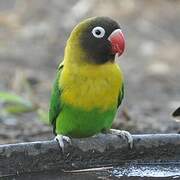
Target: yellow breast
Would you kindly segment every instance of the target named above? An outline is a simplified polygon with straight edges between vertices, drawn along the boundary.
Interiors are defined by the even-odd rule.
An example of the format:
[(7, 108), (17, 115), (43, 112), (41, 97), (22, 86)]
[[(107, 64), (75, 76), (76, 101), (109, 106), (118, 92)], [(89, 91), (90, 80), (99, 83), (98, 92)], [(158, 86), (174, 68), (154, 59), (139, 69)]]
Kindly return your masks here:
[(111, 62), (101, 65), (93, 65), (88, 64), (81, 66), (77, 66), (76, 64), (66, 65), (64, 67), (59, 80), (59, 84), (63, 91), (61, 97), (63, 102), (67, 103), (72, 106), (82, 108), (86, 110), (91, 110), (95, 108), (102, 109), (104, 111), (117, 106), (117, 102), (119, 94), (123, 79), (122, 73), (120, 69), (117, 64)]

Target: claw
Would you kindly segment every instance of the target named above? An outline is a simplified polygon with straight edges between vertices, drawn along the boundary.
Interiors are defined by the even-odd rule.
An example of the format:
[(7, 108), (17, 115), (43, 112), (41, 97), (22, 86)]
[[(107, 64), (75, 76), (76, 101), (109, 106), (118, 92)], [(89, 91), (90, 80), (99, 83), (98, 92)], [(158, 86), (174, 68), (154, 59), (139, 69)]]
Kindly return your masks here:
[(123, 138), (127, 139), (129, 145), (132, 150), (133, 144), (133, 137), (132, 136), (128, 131), (122, 130), (111, 129), (108, 131), (112, 134), (123, 137)]
[(71, 140), (68, 136), (64, 136), (59, 134), (53, 139), (57, 141), (59, 145), (62, 150), (63, 154), (64, 152), (64, 144), (63, 140), (69, 143), (70, 144), (71, 144)]

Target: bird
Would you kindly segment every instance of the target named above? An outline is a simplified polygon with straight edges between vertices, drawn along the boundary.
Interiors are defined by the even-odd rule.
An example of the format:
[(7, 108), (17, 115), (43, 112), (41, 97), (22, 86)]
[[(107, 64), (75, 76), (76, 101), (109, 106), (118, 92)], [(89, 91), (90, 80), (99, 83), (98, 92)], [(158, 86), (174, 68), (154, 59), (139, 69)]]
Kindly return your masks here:
[(172, 116), (176, 119), (180, 120), (180, 107), (178, 108), (173, 112)]
[(125, 37), (119, 24), (111, 18), (102, 16), (103, 17), (92, 17), (84, 20), (75, 26), (70, 35), (67, 41), (64, 53), (64, 57), (57, 69), (56, 77), (54, 83), (51, 94), (49, 113), (49, 121), (53, 127), (53, 131), (55, 135), (55, 139), (59, 144), (62, 149), (64, 149), (64, 141), (71, 143), (71, 138), (84, 138), (93, 136), (99, 133), (107, 133), (119, 135), (126, 139), (132, 148), (133, 139), (132, 136), (128, 131), (122, 130), (111, 129), (111, 127), (117, 111), (124, 97), (124, 79), (122, 71), (115, 59), (123, 54), (125, 47)]

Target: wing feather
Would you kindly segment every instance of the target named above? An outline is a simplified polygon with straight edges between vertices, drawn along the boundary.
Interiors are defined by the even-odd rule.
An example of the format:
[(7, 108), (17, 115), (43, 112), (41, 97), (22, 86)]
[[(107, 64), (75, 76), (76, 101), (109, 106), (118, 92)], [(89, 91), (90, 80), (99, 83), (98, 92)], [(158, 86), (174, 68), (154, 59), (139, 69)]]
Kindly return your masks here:
[(118, 101), (118, 106), (117, 106), (118, 108), (121, 104), (124, 97), (124, 84), (123, 82), (122, 87), (119, 94)]
[(59, 64), (61, 65), (58, 68), (57, 74), (56, 75), (56, 79), (55, 79), (51, 94), (50, 104), (49, 113), (49, 120), (50, 124), (54, 125), (53, 126), (53, 131), (55, 135), (56, 133), (55, 134), (56, 124), (56, 120), (61, 110), (61, 104), (60, 100), (61, 90), (59, 88), (59, 79), (63, 68), (63, 64)]

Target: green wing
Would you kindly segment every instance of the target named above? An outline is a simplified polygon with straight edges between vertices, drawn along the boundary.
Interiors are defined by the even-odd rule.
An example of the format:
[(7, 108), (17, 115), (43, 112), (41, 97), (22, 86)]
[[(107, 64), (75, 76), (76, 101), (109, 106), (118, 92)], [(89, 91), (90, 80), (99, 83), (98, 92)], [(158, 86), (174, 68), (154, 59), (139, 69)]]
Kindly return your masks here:
[(118, 101), (118, 106), (116, 107), (119, 107), (122, 102), (122, 101), (124, 97), (124, 84), (123, 82), (121, 90), (119, 94)]
[(61, 92), (59, 88), (59, 79), (63, 68), (63, 64), (60, 64), (60, 65), (57, 72), (55, 81), (54, 82), (54, 83), (51, 94), (50, 104), (49, 115), (49, 120), (50, 124), (54, 125), (53, 126), (53, 131), (55, 135), (56, 133), (55, 134), (56, 124), (56, 119), (58, 116), (61, 110), (60, 100), (60, 96)]

